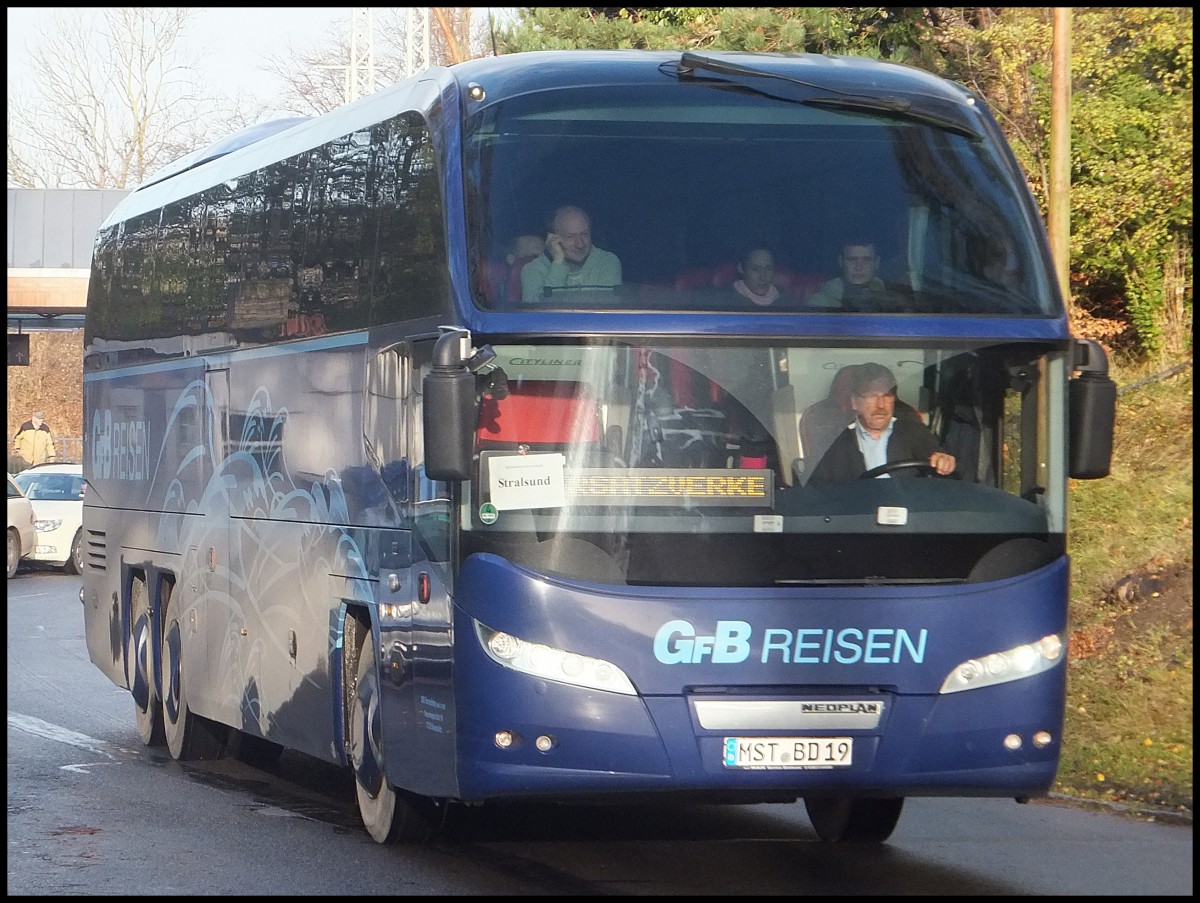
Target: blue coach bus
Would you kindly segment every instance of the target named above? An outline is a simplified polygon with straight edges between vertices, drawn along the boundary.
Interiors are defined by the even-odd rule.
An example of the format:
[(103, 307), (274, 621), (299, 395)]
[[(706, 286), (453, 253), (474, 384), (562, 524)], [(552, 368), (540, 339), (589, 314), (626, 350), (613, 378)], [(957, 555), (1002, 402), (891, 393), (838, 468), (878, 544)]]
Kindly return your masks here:
[[(823, 840), (886, 840), (908, 796), (1038, 797), (1051, 787), (1062, 743), (1068, 603), (1067, 482), (1108, 473), (1115, 393), (1102, 349), (1071, 337), (1038, 212), (1012, 154), (980, 97), (910, 67), (840, 56), (613, 51), (514, 54), (432, 69), (319, 118), (259, 126), (183, 160), (132, 192), (99, 230), (91, 276), (85, 340), (85, 562), (82, 593), (90, 658), (116, 685), (131, 690), (140, 738), (182, 760), (238, 752), (268, 761), (288, 748), (353, 770), (361, 820), (377, 842), (427, 840), (453, 806), (522, 799), (592, 801), (659, 794), (728, 802), (801, 800)], [(868, 362), (891, 371), (895, 429), (922, 429), (954, 462), (950, 473), (895, 455), (857, 479), (815, 479), (825, 450), (856, 422), (855, 376)], [(747, 299), (743, 248), (770, 253), (769, 306)], [(871, 266), (870, 292), (833, 291), (850, 249)], [(606, 260), (604, 279), (556, 259), (558, 243)]]

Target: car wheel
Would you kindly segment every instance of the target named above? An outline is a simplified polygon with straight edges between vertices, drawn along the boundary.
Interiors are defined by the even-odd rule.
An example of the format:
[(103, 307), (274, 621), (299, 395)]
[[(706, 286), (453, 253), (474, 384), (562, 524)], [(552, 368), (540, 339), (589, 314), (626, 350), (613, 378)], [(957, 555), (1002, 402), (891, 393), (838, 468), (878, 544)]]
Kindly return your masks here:
[(65, 564), (65, 568), (68, 573), (75, 574), (81, 574), (83, 566), (82, 537), (82, 528), (75, 535), (72, 542), (69, 556)]
[(9, 529), (7, 539), (7, 579), (13, 578), (17, 571), (21, 555), (21, 548), (20, 537), (16, 530)]

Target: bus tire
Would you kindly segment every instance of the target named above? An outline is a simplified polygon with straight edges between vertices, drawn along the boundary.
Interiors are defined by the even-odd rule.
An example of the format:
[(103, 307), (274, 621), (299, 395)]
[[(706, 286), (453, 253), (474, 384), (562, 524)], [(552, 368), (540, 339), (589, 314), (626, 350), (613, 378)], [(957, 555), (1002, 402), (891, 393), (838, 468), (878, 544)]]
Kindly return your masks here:
[(163, 584), (164, 610), (161, 662), (163, 671), (162, 719), (168, 748), (172, 757), (179, 761), (218, 758), (223, 754), (228, 729), (193, 713), (188, 704), (182, 657), (182, 635), (180, 604), (174, 597), (172, 583)]
[(380, 844), (398, 843), (415, 844), (430, 842), (436, 834), (436, 805), (433, 801), (394, 787), (388, 783), (383, 766), (383, 756), (380, 743), (379, 686), (375, 645), (369, 630), (358, 657), (358, 664), (351, 706), (349, 729), (349, 754), (355, 778), (355, 792), (361, 819), (371, 837)]
[(166, 741), (163, 720), (163, 711), (156, 687), (155, 674), (156, 645), (150, 608), (148, 591), (143, 576), (134, 576), (131, 583), (130, 600), (130, 628), (126, 651), (126, 663), (129, 674), (129, 688), (134, 701), (138, 735), (146, 746), (162, 746)]
[(880, 843), (887, 840), (895, 828), (902, 810), (904, 798), (805, 797), (804, 802), (809, 819), (821, 840), (828, 842), (851, 842)]

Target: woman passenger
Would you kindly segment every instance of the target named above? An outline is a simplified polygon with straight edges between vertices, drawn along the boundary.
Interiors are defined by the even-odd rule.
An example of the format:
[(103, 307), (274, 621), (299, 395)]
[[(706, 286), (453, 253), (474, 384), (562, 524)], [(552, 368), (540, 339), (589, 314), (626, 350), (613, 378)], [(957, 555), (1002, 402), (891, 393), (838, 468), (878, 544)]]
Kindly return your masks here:
[(737, 269), (740, 278), (732, 284), (732, 288), (738, 295), (759, 307), (770, 307), (778, 301), (780, 294), (778, 287), (774, 284), (775, 270), (773, 251), (763, 245), (749, 245), (740, 254)]

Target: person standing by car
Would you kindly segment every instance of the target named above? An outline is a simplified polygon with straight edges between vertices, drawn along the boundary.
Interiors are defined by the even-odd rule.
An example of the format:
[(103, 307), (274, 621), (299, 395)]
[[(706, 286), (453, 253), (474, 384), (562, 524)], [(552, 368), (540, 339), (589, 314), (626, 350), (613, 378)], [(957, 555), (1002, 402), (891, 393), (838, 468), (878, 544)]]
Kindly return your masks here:
[(22, 423), (14, 437), (13, 452), (23, 463), (20, 469), (45, 463), (57, 461), (57, 455), (53, 438), (50, 428), (44, 421), (43, 411), (34, 411), (31, 415), (31, 419)]

